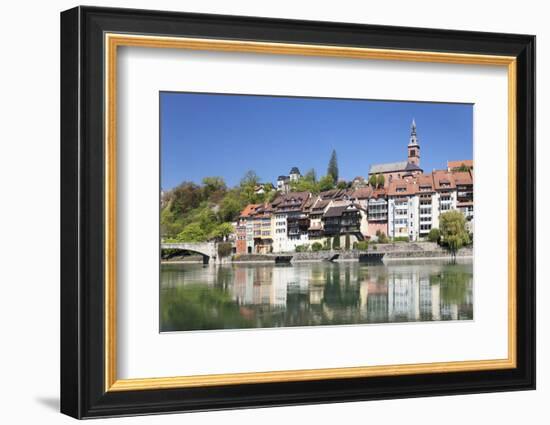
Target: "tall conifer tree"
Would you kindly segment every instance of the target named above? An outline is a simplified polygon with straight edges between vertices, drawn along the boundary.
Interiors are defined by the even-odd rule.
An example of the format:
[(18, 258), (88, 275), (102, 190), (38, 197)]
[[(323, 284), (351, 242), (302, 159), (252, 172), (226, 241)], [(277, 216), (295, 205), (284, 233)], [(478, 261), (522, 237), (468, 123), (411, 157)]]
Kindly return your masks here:
[(330, 158), (327, 170), (327, 174), (332, 176), (335, 184), (338, 182), (339, 173), (337, 161), (337, 155), (335, 150), (333, 150)]

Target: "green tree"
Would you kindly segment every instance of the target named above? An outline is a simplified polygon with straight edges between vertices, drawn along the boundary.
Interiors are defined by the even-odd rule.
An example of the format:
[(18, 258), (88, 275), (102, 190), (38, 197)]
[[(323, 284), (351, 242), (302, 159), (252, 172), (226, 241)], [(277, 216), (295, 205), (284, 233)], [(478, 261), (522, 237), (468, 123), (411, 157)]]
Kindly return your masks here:
[(377, 187), (384, 187), (385, 182), (385, 178), (383, 174), (378, 174), (378, 176), (376, 178), (376, 183)]
[(327, 175), (328, 175), (332, 176), (333, 182), (337, 182), (338, 181), (339, 173), (337, 159), (337, 155), (335, 150), (333, 150), (328, 164), (327, 171)]
[(319, 188), (315, 181), (313, 181), (304, 177), (302, 177), (294, 181), (290, 182), (290, 190), (294, 192), (307, 192), (318, 193)]
[(290, 187), (291, 191), (297, 192), (301, 192), (305, 191), (314, 193), (318, 193), (320, 189), (319, 188), (319, 184), (317, 180), (316, 174), (314, 169), (310, 169), (305, 175), (294, 181), (290, 182)]
[(323, 245), (319, 242), (314, 242), (311, 246), (311, 248), (313, 252), (317, 252), (321, 250), (323, 247)]
[(260, 179), (254, 170), (250, 170), (245, 173), (245, 175), (241, 178), (240, 185), (241, 188), (249, 186), (253, 187), (258, 185), (260, 181)]
[(428, 235), (428, 239), (430, 242), (434, 242), (439, 243), (440, 237), (440, 232), (438, 228), (432, 228), (429, 233)]
[(332, 175), (328, 174), (327, 175), (322, 177), (319, 181), (318, 186), (319, 191), (325, 191), (333, 189), (334, 187), (335, 180), (333, 179)]
[(203, 194), (199, 186), (191, 182), (183, 182), (172, 190), (167, 197), (170, 208), (175, 214), (183, 214), (199, 206), (204, 199)]
[(220, 204), (218, 214), (222, 222), (228, 221), (232, 221), (236, 220), (246, 203), (241, 200), (240, 195), (238, 191), (231, 191), (225, 195)]
[(264, 202), (270, 203), (274, 201), (277, 196), (278, 196), (279, 192), (277, 192), (273, 187), (271, 190), (267, 191), (266, 192), (264, 195)]
[(340, 249), (340, 236), (338, 235), (336, 236), (334, 236), (332, 245), (333, 249), (337, 250)]
[(331, 240), (332, 239), (328, 238), (324, 240), (323, 250), (328, 250), (330, 251), (332, 249), (331, 244)]
[(316, 174), (315, 169), (311, 168), (311, 169), (307, 171), (305, 175), (302, 177), (306, 180), (315, 183), (317, 182), (317, 178)]
[(182, 222), (181, 217), (174, 212), (169, 204), (164, 208), (162, 210), (160, 216), (161, 237), (164, 239), (168, 239), (173, 238), (182, 230), (185, 224)]
[(177, 235), (176, 240), (179, 242), (199, 242), (206, 241), (207, 237), (206, 233), (204, 231), (201, 226), (198, 222), (194, 222), (189, 224), (183, 228), (183, 230)]
[(224, 192), (227, 188), (227, 187), (223, 178), (216, 176), (211, 177), (206, 177), (202, 179), (203, 191), (206, 197), (210, 196), (213, 192)]
[(462, 247), (470, 243), (469, 235), (466, 229), (466, 222), (463, 214), (459, 211), (455, 210), (451, 210), (440, 215), (440, 232), (442, 244), (450, 251), (453, 257), (456, 257), (456, 252)]
[(227, 222), (216, 225), (213, 229), (208, 236), (209, 239), (223, 240), (233, 233), (234, 229), (232, 224), (228, 222)]
[(276, 196), (278, 192), (274, 188), (273, 184), (269, 183), (265, 183), (267, 184), (264, 184), (264, 193), (261, 197), (261, 202), (272, 202)]
[(193, 218), (193, 222), (198, 222), (200, 226), (204, 233), (208, 236), (213, 230), (218, 223), (216, 215), (210, 206), (206, 206), (197, 211), (197, 214)]
[(257, 203), (260, 197), (255, 193), (255, 190), (258, 185), (260, 181), (259, 176), (252, 170), (248, 170), (245, 174), (241, 180), (239, 185), (242, 196), (246, 203)]
[(368, 182), (371, 187), (376, 188), (377, 184), (377, 175), (373, 174), (369, 177)]
[(349, 251), (351, 246), (350, 247), (351, 243), (350, 240), (350, 236), (351, 235), (347, 234), (345, 236), (345, 250)]
[(346, 189), (348, 186), (347, 182), (346, 182), (342, 180), (338, 182), (336, 186), (339, 189)]

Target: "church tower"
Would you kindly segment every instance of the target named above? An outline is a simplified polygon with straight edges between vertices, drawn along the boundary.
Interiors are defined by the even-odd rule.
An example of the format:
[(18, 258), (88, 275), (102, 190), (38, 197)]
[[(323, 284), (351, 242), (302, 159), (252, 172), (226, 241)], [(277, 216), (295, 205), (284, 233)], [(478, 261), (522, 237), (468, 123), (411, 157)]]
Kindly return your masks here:
[(416, 124), (414, 118), (411, 127), (411, 131), (410, 138), (408, 146), (408, 162), (420, 166), (420, 147), (418, 143), (418, 140), (416, 132)]

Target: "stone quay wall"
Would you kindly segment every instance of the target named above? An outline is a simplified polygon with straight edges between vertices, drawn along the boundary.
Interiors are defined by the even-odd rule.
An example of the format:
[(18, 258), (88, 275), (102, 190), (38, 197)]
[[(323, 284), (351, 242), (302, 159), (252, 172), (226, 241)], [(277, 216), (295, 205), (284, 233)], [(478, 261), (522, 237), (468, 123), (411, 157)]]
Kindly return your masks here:
[[(339, 257), (334, 261), (351, 261), (358, 260), (361, 254), (372, 253), (384, 254), (385, 259), (429, 258), (451, 258), (450, 252), (435, 243), (427, 242), (408, 243), (404, 242), (395, 242), (397, 243), (377, 244), (372, 244), (367, 251), (351, 250), (347, 251), (341, 250), (320, 251), (314, 252), (294, 252), (262, 255), (258, 254), (244, 254), (233, 257), (233, 262), (275, 262), (275, 257), (286, 257), (291, 256), (293, 262), (327, 261), (333, 259), (336, 254)], [(466, 247), (459, 250), (456, 255), (458, 257), (469, 257), (473, 256), (473, 249), (470, 247)]]

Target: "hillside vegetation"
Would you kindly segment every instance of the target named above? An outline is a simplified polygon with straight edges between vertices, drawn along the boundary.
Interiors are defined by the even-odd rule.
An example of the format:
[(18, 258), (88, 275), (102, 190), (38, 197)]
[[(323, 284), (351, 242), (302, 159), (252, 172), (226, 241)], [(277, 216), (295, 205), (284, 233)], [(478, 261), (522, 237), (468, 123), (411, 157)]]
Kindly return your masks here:
[[(278, 194), (271, 183), (261, 184), (259, 177), (254, 171), (248, 171), (243, 177), (238, 185), (229, 189), (222, 177), (204, 177), (200, 185), (192, 182), (184, 182), (164, 194), (161, 204), (161, 236), (165, 241), (182, 242), (200, 242), (210, 240), (222, 240), (233, 232), (232, 222), (236, 221), (240, 213), (246, 205), (272, 202)], [(295, 192), (307, 191), (314, 194), (337, 187), (344, 188), (349, 185), (345, 182), (337, 180), (339, 175), (336, 152), (332, 151), (327, 170), (327, 174), (318, 180), (315, 172), (312, 168), (305, 175), (290, 183), (290, 191)], [(257, 193), (259, 187), (263, 188), (264, 193)]]
[(164, 194), (161, 209), (161, 234), (164, 240), (182, 242), (198, 242), (215, 239), (221, 240), (233, 232), (232, 222), (236, 220), (242, 210), (247, 204), (267, 202), (271, 201), (277, 192), (268, 186), (264, 194), (256, 194), (255, 190), (259, 184), (259, 177), (252, 171), (248, 171), (237, 186), (229, 189), (222, 177), (205, 177), (200, 185), (192, 182), (184, 182), (173, 189)]

